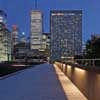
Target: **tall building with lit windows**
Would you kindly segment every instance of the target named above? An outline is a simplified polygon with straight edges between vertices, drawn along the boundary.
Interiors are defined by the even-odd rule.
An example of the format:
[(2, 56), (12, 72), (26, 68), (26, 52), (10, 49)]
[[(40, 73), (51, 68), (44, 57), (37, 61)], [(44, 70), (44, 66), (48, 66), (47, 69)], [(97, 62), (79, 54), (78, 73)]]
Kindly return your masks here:
[(31, 11), (31, 30), (30, 41), (30, 45), (31, 49), (36, 49), (41, 50), (42, 46), (41, 48), (42, 44), (42, 23), (43, 25), (42, 20), (42, 12), (38, 10), (35, 10)]
[(0, 22), (0, 62), (5, 61), (10, 61), (11, 59), (11, 32), (6, 28), (5, 24)]
[(50, 13), (50, 25), (51, 41), (51, 60), (59, 60), (64, 57), (73, 57), (75, 55), (80, 55), (82, 50), (82, 10), (52, 10)]
[(7, 14), (4, 12), (6, 11), (0, 10), (0, 62), (5, 61), (10, 61), (11, 59), (11, 33), (8, 29), (6, 25), (7, 23)]
[(12, 25), (12, 44), (14, 45), (18, 44), (19, 38), (19, 29), (17, 25)]
[(17, 25), (12, 25), (12, 32), (11, 36), (12, 40), (11, 45), (12, 43), (12, 60), (14, 61), (15, 60), (16, 52), (16, 47), (15, 49), (16, 46), (19, 42), (19, 29)]

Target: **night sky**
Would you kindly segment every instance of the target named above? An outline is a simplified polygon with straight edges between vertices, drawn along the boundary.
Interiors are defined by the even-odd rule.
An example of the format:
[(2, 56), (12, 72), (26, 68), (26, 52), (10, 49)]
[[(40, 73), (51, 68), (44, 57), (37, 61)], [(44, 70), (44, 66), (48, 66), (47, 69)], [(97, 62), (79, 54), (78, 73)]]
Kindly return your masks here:
[[(100, 0), (38, 0), (38, 9), (42, 11), (43, 12), (44, 20), (43, 19), (44, 25), (44, 32), (49, 32), (49, 20), (50, 10), (57, 9), (55, 10), (59, 9), (64, 10), (62, 9), (66, 10), (75, 9), (75, 10), (82, 9), (83, 11), (83, 40), (88, 40), (86, 39), (90, 38), (91, 33), (95, 33), (100, 34)], [(13, 24), (17, 24), (19, 27), (21, 32), (25, 32), (27, 37), (30, 32), (30, 12), (33, 8), (34, 10), (34, 0), (0, 0), (0, 9), (5, 11), (6, 12), (8, 16), (7, 21), (8, 26), (10, 29)]]

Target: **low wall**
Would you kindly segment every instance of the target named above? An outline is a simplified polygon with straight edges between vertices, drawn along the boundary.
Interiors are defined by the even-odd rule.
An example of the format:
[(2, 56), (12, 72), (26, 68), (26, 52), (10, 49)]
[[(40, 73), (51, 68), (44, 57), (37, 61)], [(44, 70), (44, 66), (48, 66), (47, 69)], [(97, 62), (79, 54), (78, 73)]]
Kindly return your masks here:
[(83, 68), (77, 66), (64, 64), (56, 62), (56, 64), (68, 77), (79, 89), (88, 99), (89, 100), (100, 100), (100, 69), (92, 68), (85, 68), (81, 67)]

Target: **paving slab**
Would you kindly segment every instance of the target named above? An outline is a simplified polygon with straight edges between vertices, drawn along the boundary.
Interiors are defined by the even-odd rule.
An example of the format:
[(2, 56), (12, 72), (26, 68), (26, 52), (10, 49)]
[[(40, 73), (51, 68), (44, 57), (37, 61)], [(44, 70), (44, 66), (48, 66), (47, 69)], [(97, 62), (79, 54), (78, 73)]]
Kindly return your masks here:
[(26, 69), (23, 71), (19, 73), (16, 73), (16, 75), (13, 75), (9, 77), (5, 78), (1, 80), (0, 81), (0, 100), (67, 100), (67, 98), (64, 92), (59, 80), (58, 79), (57, 74), (55, 72), (54, 66), (46, 63), (46, 64), (37, 65), (36, 67), (28, 69)]
[(33, 68), (27, 69), (24, 70), (19, 73), (12, 74), (11, 77), (9, 74), (9, 77), (3, 78), (0, 81), (0, 100), (87, 100), (86, 98), (78, 89), (64, 74), (55, 64), (53, 67), (53, 65), (46, 63), (45, 64), (37, 65), (37, 66)]

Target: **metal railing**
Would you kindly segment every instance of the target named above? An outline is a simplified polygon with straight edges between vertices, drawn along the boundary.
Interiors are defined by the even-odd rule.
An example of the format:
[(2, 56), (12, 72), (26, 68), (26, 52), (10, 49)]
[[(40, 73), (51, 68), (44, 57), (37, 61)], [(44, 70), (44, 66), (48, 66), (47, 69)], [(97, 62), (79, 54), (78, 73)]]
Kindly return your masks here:
[(64, 63), (69, 63), (78, 65), (82, 66), (86, 67), (84, 66), (89, 67), (100, 67), (100, 58), (98, 59), (62, 59), (61, 62)]
[(100, 59), (75, 59), (74, 63), (75, 62), (77, 64), (81, 65), (81, 66), (94, 67), (100, 67)]

